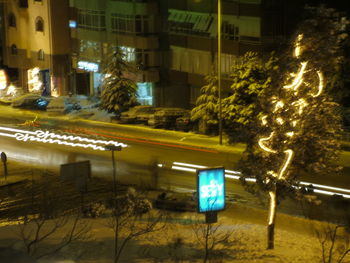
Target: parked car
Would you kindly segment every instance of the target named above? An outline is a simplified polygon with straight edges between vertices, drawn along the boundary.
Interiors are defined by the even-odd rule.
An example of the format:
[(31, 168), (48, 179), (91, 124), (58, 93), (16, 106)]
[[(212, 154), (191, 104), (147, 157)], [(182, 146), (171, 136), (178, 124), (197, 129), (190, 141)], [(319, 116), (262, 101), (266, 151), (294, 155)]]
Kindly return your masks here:
[(197, 122), (191, 120), (191, 116), (190, 112), (189, 112), (184, 115), (176, 119), (176, 130), (183, 131), (187, 131), (185, 132), (197, 130)]
[(140, 116), (141, 114), (145, 114), (154, 109), (154, 107), (146, 105), (142, 105), (140, 106), (136, 106), (131, 108), (127, 111), (121, 113), (119, 121), (121, 122), (119, 123), (136, 123), (137, 119), (137, 116)]
[(13, 99), (11, 103), (12, 107), (22, 108), (38, 110), (45, 110), (47, 106), (49, 103), (50, 99), (46, 97), (40, 96), (39, 94), (35, 94), (30, 93), (23, 95), (14, 99)]
[(158, 128), (173, 129), (175, 128), (176, 119), (188, 113), (188, 110), (187, 110), (180, 108), (160, 108), (160, 109), (150, 116), (148, 121), (148, 125), (154, 128)]
[(153, 203), (153, 206), (158, 209), (171, 210), (169, 211), (185, 212), (190, 211), (188, 212), (193, 212), (197, 211), (197, 206), (196, 199), (195, 195), (190, 196), (190, 195), (179, 193), (168, 193), (162, 192), (164, 193), (159, 194), (157, 198)]
[(151, 115), (152, 115), (160, 108), (151, 107), (147, 107), (149, 108), (143, 108), (145, 109), (137, 113), (136, 120), (135, 122), (137, 123), (148, 124), (148, 121)]

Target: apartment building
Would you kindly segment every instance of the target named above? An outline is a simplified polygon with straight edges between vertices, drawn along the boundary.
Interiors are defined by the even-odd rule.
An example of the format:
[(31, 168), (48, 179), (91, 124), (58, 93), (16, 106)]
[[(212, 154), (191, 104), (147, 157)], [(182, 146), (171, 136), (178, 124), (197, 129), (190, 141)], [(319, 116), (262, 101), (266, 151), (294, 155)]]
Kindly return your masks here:
[(70, 68), (69, 58), (70, 50), (70, 43), (68, 23), (68, 16), (69, 12), (68, 0), (9, 0), (3, 2), (3, 32), (4, 36), (3, 47), (3, 63), (12, 74), (10, 76), (17, 86), (22, 87), (25, 92), (38, 92), (43, 94), (56, 96), (63, 95), (68, 93), (68, 79)]
[[(37, 74), (38, 69), (44, 87), (44, 93), (62, 95), (71, 92), (75, 94), (99, 95), (106, 61), (115, 47), (120, 47), (124, 52), (127, 60), (133, 63), (138, 70), (128, 76), (137, 82), (140, 103), (162, 106), (192, 107), (204, 82), (204, 76), (217, 69), (217, 46), (218, 38), (217, 25), (218, 21), (217, 0), (39, 0), (8, 0), (4, 6), (5, 20), (5, 32), (4, 63), (10, 68), (18, 68), (18, 79), (20, 84), (28, 90), (32, 89), (31, 76)], [(296, 13), (301, 13), (305, 1), (261, 0), (222, 0), (221, 27), (222, 50), (221, 55), (223, 80), (222, 85), (223, 93), (228, 92), (229, 84), (228, 77), (231, 66), (239, 56), (248, 51), (256, 51), (263, 55), (287, 40), (297, 19)]]
[(124, 51), (125, 57), (128, 61), (134, 64), (137, 70), (128, 76), (137, 82), (140, 103), (145, 104), (154, 104), (153, 97), (155, 86), (159, 81), (159, 58), (158, 54), (159, 44), (159, 38), (157, 29), (158, 15), (159, 11), (157, 1), (125, 1), (103, 0), (70, 0), (71, 15), (70, 20), (70, 28), (72, 43), (72, 65), (76, 72), (74, 83), (74, 89), (76, 94), (99, 94), (105, 65), (109, 55), (116, 47), (120, 47)]
[[(168, 7), (169, 52), (171, 58), (169, 66), (171, 79), (178, 80), (177, 88), (168, 87), (166, 93), (176, 93), (178, 89), (182, 89), (182, 96), (188, 98), (186, 107), (193, 105), (200, 92), (200, 87), (205, 84), (203, 76), (207, 75), (212, 71), (217, 71), (218, 22), (217, 1), (203, 0), (187, 0), (169, 1)], [(256, 0), (222, 0), (221, 22), (221, 54), (222, 92), (224, 96), (229, 90), (230, 83), (228, 78), (232, 64), (236, 62), (239, 56), (243, 55), (248, 51), (258, 52), (263, 56), (267, 54), (273, 49), (282, 44), (287, 42), (297, 20), (297, 15), (302, 13), (302, 1)], [(167, 104), (167, 98), (163, 98)], [(176, 104), (180, 103), (172, 101)]]
[[(217, 26), (218, 17), (216, 0), (96, 0), (70, 0), (71, 13), (70, 22), (73, 47), (72, 60), (73, 69), (76, 69), (75, 92), (85, 94), (97, 94), (99, 90), (104, 65), (103, 61), (107, 56), (113, 46), (119, 46), (124, 50), (128, 60), (135, 63), (139, 70), (132, 78), (138, 83), (141, 103), (162, 106), (172, 106), (191, 107), (199, 93), (200, 87), (204, 84), (203, 77), (217, 68), (217, 41), (218, 37)], [(248, 51), (254, 51), (262, 53), (270, 49), (275, 44), (285, 40), (289, 33), (288, 29), (294, 23), (293, 18), (288, 12), (297, 8), (297, 1), (293, 2), (293, 9), (289, 9), (284, 0), (222, 0), (222, 72), (224, 77), (223, 86), (227, 88), (229, 84), (225, 79), (237, 57)]]

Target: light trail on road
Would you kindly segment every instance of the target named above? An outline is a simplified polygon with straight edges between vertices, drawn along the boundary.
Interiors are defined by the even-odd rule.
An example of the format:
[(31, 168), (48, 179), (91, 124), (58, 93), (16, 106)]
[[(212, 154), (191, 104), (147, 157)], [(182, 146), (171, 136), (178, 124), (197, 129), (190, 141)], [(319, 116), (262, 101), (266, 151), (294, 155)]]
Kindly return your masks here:
[[(0, 130), (5, 132), (0, 132), (0, 136), (9, 137), (14, 138), (19, 141), (34, 141), (38, 142), (56, 144), (65, 145), (73, 147), (91, 148), (95, 150), (100, 150), (104, 151), (106, 145), (111, 145), (123, 147), (129, 146), (126, 144), (114, 141), (96, 140), (79, 136), (67, 135), (62, 135), (51, 132), (38, 129), (34, 131), (29, 131), (20, 129), (5, 127), (0, 126)], [(78, 140), (78, 143), (74, 142)]]
[[(316, 184), (309, 182), (305, 182), (301, 181), (300, 184), (306, 186), (307, 188), (312, 190), (313, 192), (325, 195), (337, 195), (350, 199), (350, 193), (350, 189), (341, 188), (318, 184)], [(197, 169), (201, 169), (208, 168), (208, 166), (199, 165), (188, 163), (178, 162), (174, 162), (170, 169), (184, 171), (195, 173)], [(225, 177), (230, 179), (239, 180), (241, 177), (237, 175), (242, 173), (238, 171), (228, 170), (225, 170)], [(245, 181), (252, 182), (256, 182), (256, 178), (245, 178)], [(349, 194), (345, 194), (345, 193), (349, 193)], [(319, 188), (321, 189), (316, 189)]]
[[(129, 136), (125, 135), (113, 135), (117, 133), (113, 132), (109, 132), (102, 130), (104, 131), (98, 132), (93, 132), (86, 129), (79, 129), (78, 131), (86, 134), (93, 135), (116, 139), (131, 141), (131, 142), (144, 143), (154, 145), (158, 145), (168, 147), (177, 148), (196, 151), (212, 153), (219, 153), (219, 151), (215, 150), (196, 147), (192, 146), (188, 146), (175, 144), (161, 142), (153, 140), (149, 138), (139, 137), (135, 137), (133, 138)], [(74, 132), (74, 130), (67, 130), (67, 132)], [(108, 133), (110, 134), (105, 134)]]

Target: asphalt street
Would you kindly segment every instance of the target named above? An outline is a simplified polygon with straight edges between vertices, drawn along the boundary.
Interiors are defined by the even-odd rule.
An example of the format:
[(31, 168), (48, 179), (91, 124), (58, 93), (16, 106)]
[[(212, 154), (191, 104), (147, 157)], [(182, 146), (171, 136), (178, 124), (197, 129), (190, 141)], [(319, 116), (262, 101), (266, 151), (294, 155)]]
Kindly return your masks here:
[[(78, 120), (68, 120), (63, 116), (50, 116), (45, 112), (36, 113), (4, 107), (4, 111), (8, 114), (3, 115), (1, 119), (2, 127), (10, 127), (24, 131), (48, 130), (63, 135), (70, 134), (96, 140), (109, 140), (121, 142), (128, 145), (120, 151), (115, 153), (117, 180), (127, 183), (179, 191), (195, 191), (196, 183), (196, 177), (194, 173), (172, 169), (174, 163), (186, 163), (204, 166), (222, 166), (230, 170), (235, 170), (235, 164), (239, 158), (242, 147), (219, 146), (217, 138), (188, 133), (152, 129), (140, 126), (126, 125)], [(91, 162), (92, 176), (112, 177), (112, 167), (111, 152), (80, 148), (34, 141), (19, 141), (12, 137), (0, 136), (1, 151), (5, 151), (9, 159), (56, 171), (58, 172), (61, 164), (88, 160)], [(263, 207), (263, 201), (245, 191), (237, 180), (228, 179), (227, 190), (229, 199), (253, 207)], [(281, 211), (302, 216), (303, 212), (301, 207), (292, 200), (282, 202)], [(345, 186), (342, 184), (335, 182), (334, 186)], [(35, 123), (30, 121), (38, 115)], [(342, 177), (340, 181), (350, 182)]]

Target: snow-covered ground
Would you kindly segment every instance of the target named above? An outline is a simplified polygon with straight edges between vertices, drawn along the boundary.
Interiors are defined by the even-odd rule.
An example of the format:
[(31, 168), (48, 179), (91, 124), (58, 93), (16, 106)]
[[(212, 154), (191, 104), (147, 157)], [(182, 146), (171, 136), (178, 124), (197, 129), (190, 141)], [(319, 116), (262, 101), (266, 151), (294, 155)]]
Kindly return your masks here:
[[(318, 222), (289, 217), (289, 222), (277, 222), (274, 250), (266, 250), (266, 226), (260, 223), (264, 221), (262, 217), (259, 224), (253, 213), (252, 220), (246, 220), (248, 214), (234, 214), (230, 211), (226, 211), (218, 216), (220, 227), (218, 233), (231, 233), (229, 240), (218, 246), (216, 251), (220, 251), (220, 256), (216, 256), (216, 262), (243, 263), (314, 263), (321, 262), (321, 244), (314, 233), (314, 228), (321, 229), (324, 225)], [(163, 230), (142, 236), (135, 241), (131, 241), (124, 251), (120, 262), (130, 263), (135, 262), (203, 262), (204, 251), (192, 229), (199, 229), (194, 222), (203, 222), (204, 217), (195, 213), (171, 213), (171, 219)], [(97, 219), (85, 219), (87, 224), (92, 224), (90, 240), (71, 244), (52, 257), (38, 260), (38, 263), (113, 263), (113, 231), (108, 226), (108, 218), (101, 218)], [(0, 247), (10, 247), (23, 252), (24, 248), (16, 235), (16, 226), (0, 227)], [(350, 262), (350, 256), (342, 262)], [(298, 224), (304, 225), (294, 228)], [(48, 241), (55, 242), (55, 238)], [(289, 223), (290, 229), (286, 229)]]
[[(261, 217), (259, 224), (254, 218), (248, 219), (249, 213), (245, 215), (232, 213), (231, 215), (226, 214), (222, 216), (218, 215), (224, 231), (232, 231), (231, 242), (227, 244), (228, 248), (224, 250), (225, 254), (223, 259), (215, 262), (260, 263), (297, 263), (314, 263), (321, 262), (321, 245), (312, 230), (314, 223), (302, 222), (304, 228), (310, 231), (301, 231), (292, 227), (292, 220), (290, 216), (290, 228), (279, 227), (280, 223), (277, 219), (275, 250), (266, 250), (266, 226), (260, 223), (266, 219)], [(203, 261), (203, 251), (199, 246), (191, 226), (189, 222), (197, 217), (197, 214), (176, 214), (182, 220), (174, 221), (164, 230), (141, 237), (137, 242), (132, 242), (123, 255), (121, 262), (177, 262), (199, 262)], [(57, 254), (54, 258), (43, 259), (38, 262), (43, 263), (111, 263), (113, 256), (113, 231), (107, 227), (105, 219), (91, 219), (93, 226), (91, 231), (93, 239), (82, 243), (72, 244)], [(89, 101), (81, 102), (77, 99), (79, 105), (86, 105), (79, 109), (70, 111), (64, 118), (73, 119), (80, 118), (110, 122), (110, 114), (99, 110), (95, 107), (94, 103)], [(9, 247), (19, 250), (23, 250), (23, 246), (16, 235), (14, 230), (15, 226), (0, 227), (0, 247)], [(57, 99), (57, 114), (63, 114), (61, 105), (65, 103)], [(0, 263), (9, 263), (5, 261), (0, 258)], [(344, 262), (350, 262), (349, 256)], [(161, 131), (169, 133), (173, 131)], [(42, 114), (49, 114), (51, 111)]]

